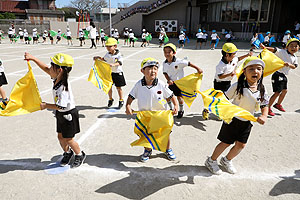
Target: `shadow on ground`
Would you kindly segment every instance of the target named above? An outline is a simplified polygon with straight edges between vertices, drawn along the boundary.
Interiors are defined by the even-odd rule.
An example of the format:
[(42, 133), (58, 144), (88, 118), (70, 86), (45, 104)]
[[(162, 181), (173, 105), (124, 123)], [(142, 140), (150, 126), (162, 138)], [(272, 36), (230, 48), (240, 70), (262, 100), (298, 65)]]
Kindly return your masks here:
[(269, 193), (270, 196), (277, 196), (285, 194), (300, 194), (300, 170), (295, 170), (295, 174), (294, 176), (286, 177), (280, 177), (284, 179), (282, 180), (275, 185)]

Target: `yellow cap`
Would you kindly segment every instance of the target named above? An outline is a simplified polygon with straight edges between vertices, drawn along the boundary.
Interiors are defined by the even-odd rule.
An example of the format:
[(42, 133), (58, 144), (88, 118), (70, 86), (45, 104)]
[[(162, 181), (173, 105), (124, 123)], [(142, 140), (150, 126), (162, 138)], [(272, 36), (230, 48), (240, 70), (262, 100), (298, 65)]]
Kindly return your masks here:
[(168, 47), (171, 48), (175, 53), (176, 51), (176, 46), (174, 44), (170, 43), (169, 43), (165, 45), (164, 44), (164, 48)]
[(292, 42), (297, 42), (298, 44), (299, 45), (300, 45), (300, 41), (299, 40), (295, 38), (291, 38), (289, 41), (288, 39), (287, 46)]
[(259, 58), (254, 56), (252, 56), (248, 57), (244, 62), (243, 65), (243, 69), (244, 69), (249, 66), (252, 65), (261, 65), (264, 69), (265, 65), (265, 64), (263, 60)]
[(50, 58), (53, 63), (60, 66), (72, 67), (74, 64), (74, 58), (73, 60), (72, 56), (66, 54), (60, 53), (57, 54)]
[(222, 48), (223, 51), (227, 53), (234, 53), (238, 51), (237, 47), (232, 43), (225, 43)]
[(117, 45), (117, 40), (114, 38), (108, 38), (106, 41), (105, 46), (112, 46)]
[(159, 67), (159, 62), (155, 59), (151, 57), (147, 57), (149, 58), (145, 58), (142, 62), (141, 65), (141, 69), (142, 69), (149, 66), (154, 66)]

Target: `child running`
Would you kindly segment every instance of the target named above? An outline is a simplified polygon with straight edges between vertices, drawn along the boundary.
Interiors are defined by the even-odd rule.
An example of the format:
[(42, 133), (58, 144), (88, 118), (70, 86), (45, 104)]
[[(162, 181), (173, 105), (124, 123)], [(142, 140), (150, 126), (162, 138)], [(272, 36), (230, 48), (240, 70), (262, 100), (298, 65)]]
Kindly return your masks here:
[[(262, 115), (257, 118), (257, 122), (261, 124), (265, 123), (267, 119), (268, 107), (268, 100), (263, 83), (263, 72), (265, 64), (262, 60), (256, 57), (248, 57), (244, 63), (243, 68), (243, 72), (240, 76), (237, 83), (233, 84), (225, 94), (229, 100), (233, 100), (233, 104), (241, 107), (253, 114), (257, 110), (261, 109)], [(215, 148), (212, 156), (208, 157), (205, 162), (205, 166), (214, 174), (221, 174), (221, 171), (218, 165), (217, 161), (218, 157), (222, 154), (224, 150), (232, 144), (235, 144), (230, 150), (226, 156), (221, 158), (220, 162), (227, 172), (234, 174), (238, 171), (235, 168), (232, 163), (232, 159), (236, 157), (242, 150), (245, 147), (253, 125), (252, 125), (250, 121), (235, 116), (229, 124), (223, 122), (223, 123), (217, 138), (221, 141)]]
[[(126, 85), (122, 67), (123, 63), (123, 58), (120, 52), (117, 48), (117, 40), (113, 38), (109, 38), (106, 42), (106, 48), (108, 52), (107, 52), (103, 58), (98, 56), (96, 56), (92, 59), (95, 59), (93, 60), (100, 59), (107, 62), (110, 66), (112, 70), (112, 77), (113, 83), (116, 87), (118, 92), (119, 98), (119, 104), (118, 108), (120, 109), (122, 108), (124, 104), (122, 87)], [(108, 93), (109, 97), (108, 106), (108, 108), (112, 106), (114, 101), (114, 100), (112, 96), (112, 87)]]
[(75, 106), (74, 98), (72, 92), (71, 86), (68, 81), (69, 73), (72, 69), (74, 62), (73, 58), (67, 54), (59, 53), (52, 57), (51, 58), (51, 67), (49, 67), (44, 63), (35, 57), (28, 53), (25, 53), (25, 60), (31, 60), (35, 62), (38, 66), (54, 80), (53, 91), (54, 104), (42, 102), (40, 106), (41, 106), (41, 110), (48, 109), (56, 110), (56, 114), (58, 139), (61, 146), (64, 152), (63, 157), (60, 163), (61, 167), (69, 164), (75, 152), (75, 159), (71, 166), (74, 168), (79, 166), (85, 161), (86, 155), (80, 148), (78, 143), (74, 139), (75, 134), (80, 132), (79, 120), (79, 116), (78, 111)]
[[(182, 96), (181, 91), (176, 85), (174, 81), (178, 80), (184, 77), (184, 67), (189, 66), (197, 70), (197, 71), (200, 75), (203, 71), (198, 67), (186, 60), (177, 58), (175, 57), (176, 53), (176, 47), (173, 43), (169, 43), (165, 45), (163, 49), (164, 55), (166, 59), (163, 63), (163, 73), (166, 79), (169, 86), (169, 89), (173, 91), (174, 95), (177, 97), (179, 104), (179, 109), (178, 113), (177, 118), (182, 118), (184, 111), (183, 107), (184, 101)], [(170, 108), (171, 109), (173, 109), (173, 106), (171, 100), (167, 101)]]
[(69, 44), (70, 42), (72, 46), (73, 45), (72, 40), (72, 38), (70, 28), (67, 28), (66, 37), (67, 35), (67, 42), (69, 46)]
[(216, 32), (216, 30), (212, 30), (211, 39), (211, 50), (214, 50), (216, 47), (217, 39), (221, 39), (220, 38)]
[(275, 116), (275, 114), (272, 110), (271, 107), (277, 98), (278, 96), (278, 100), (277, 102), (273, 107), (279, 110), (280, 111), (285, 112), (285, 110), (282, 106), (282, 103), (287, 93), (287, 85), (288, 81), (287, 77), (290, 69), (295, 69), (298, 65), (298, 61), (297, 56), (294, 54), (299, 51), (299, 45), (300, 43), (298, 39), (294, 38), (291, 38), (287, 43), (286, 49), (281, 49), (270, 47), (264, 47), (264, 45), (261, 45), (262, 48), (266, 48), (270, 51), (274, 53), (285, 62), (284, 67), (275, 72), (272, 76), (272, 82), (273, 94), (270, 99), (269, 106), (269, 113), (267, 113), (271, 116)]
[[(178, 105), (172, 93), (162, 81), (157, 78), (158, 73), (159, 63), (156, 59), (148, 57), (144, 59), (141, 64), (141, 71), (144, 75), (144, 77), (136, 83), (129, 94), (126, 104), (126, 115), (132, 115), (133, 111), (131, 108), (132, 101), (136, 99), (138, 100), (138, 111), (147, 111), (166, 110), (166, 106), (159, 102), (163, 99), (168, 101), (172, 101), (174, 104), (173, 114), (176, 114), (178, 109)], [(148, 161), (152, 153), (152, 148), (145, 148), (144, 152), (141, 156), (141, 161), (144, 162)], [(169, 160), (175, 160), (176, 156), (175, 155), (170, 147), (170, 137), (167, 146), (166, 154)]]

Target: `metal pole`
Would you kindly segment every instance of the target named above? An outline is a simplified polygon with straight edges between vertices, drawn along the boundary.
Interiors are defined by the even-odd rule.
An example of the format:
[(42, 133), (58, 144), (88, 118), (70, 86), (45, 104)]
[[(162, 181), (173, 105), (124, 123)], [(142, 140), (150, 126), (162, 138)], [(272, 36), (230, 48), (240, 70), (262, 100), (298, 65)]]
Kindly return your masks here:
[(110, 27), (109, 31), (110, 35), (109, 33), (110, 37), (111, 35), (112, 24), (111, 17), (111, 0), (109, 0), (109, 21), (110, 19), (109, 24), (110, 26), (108, 27)]

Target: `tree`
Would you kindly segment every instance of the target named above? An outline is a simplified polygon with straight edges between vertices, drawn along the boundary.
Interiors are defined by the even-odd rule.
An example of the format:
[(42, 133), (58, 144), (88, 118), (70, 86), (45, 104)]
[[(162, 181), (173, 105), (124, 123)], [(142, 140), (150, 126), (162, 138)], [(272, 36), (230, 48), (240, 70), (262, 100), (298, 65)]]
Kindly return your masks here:
[(93, 10), (97, 10), (103, 8), (103, 7), (107, 7), (107, 1), (105, 0), (74, 0), (72, 1), (71, 2), (72, 6), (80, 10), (87, 11), (89, 12)]
[(65, 19), (72, 18), (76, 18), (78, 21), (78, 16), (76, 15), (76, 11), (78, 11), (78, 9), (71, 7), (62, 7), (64, 8), (59, 8), (56, 10), (61, 10), (65, 12)]

